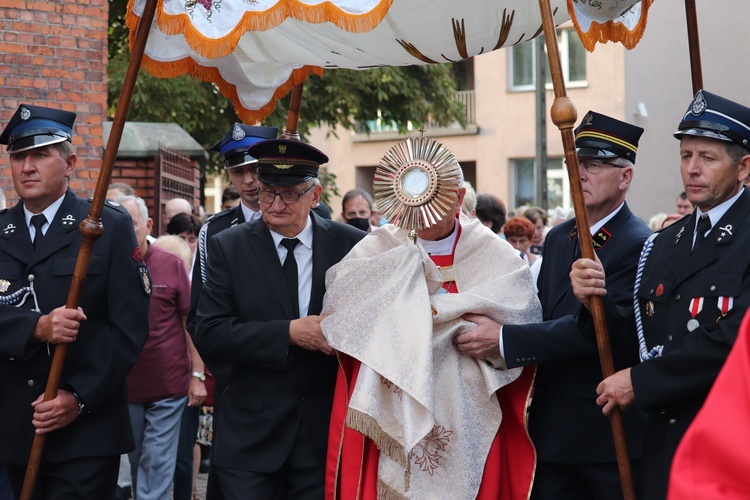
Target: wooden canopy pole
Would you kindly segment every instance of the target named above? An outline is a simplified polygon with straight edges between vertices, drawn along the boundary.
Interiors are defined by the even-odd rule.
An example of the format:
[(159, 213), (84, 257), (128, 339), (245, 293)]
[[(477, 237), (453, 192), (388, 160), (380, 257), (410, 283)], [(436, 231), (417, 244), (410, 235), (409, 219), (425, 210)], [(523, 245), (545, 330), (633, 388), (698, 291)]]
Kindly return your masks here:
[(285, 129), (281, 136), (282, 139), (300, 140), (300, 136), (298, 132), (298, 125), (302, 96), (304, 82), (294, 86), (291, 92), (290, 104), (288, 114), (287, 124)]
[[(135, 85), (158, 0), (147, 0), (138, 28), (135, 41), (103, 160), (89, 214), (80, 224), (82, 240), (66, 304), (67, 309), (77, 309), (93, 246), (104, 230), (101, 220), (101, 216), (106, 195)], [(44, 447), (46, 434), (35, 434), (24, 480), (21, 496), (21, 500), (30, 500), (33, 493)], [(44, 396), (44, 402), (54, 399), (57, 395), (66, 355), (68, 344), (56, 344)]]
[[(562, 71), (555, 27), (549, 0), (539, 0), (541, 14), (555, 96), (551, 111), (551, 119), (561, 132), (564, 149), (582, 256), (592, 260), (596, 259), (591, 238), (587, 237), (590, 231), (583, 195), (573, 131), (577, 118), (577, 113), (574, 103), (567, 97)], [(621, 412), (618, 407), (610, 415), (616, 453), (624, 500), (635, 500), (635, 496)], [(595, 328), (600, 361), (604, 378), (615, 373), (602, 298), (594, 295), (589, 302)]]
[(697, 22), (697, 16), (695, 0), (685, 0), (685, 5), (687, 25), (689, 50), (691, 71), (692, 85), (693, 95), (703, 88), (702, 71), (699, 37)]

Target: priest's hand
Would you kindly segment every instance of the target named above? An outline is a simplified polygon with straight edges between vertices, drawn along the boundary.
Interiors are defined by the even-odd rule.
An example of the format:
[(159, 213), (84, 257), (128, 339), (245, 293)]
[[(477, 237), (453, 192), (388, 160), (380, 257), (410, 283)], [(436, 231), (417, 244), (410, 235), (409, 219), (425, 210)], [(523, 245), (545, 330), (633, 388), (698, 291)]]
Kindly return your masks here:
[(597, 261), (583, 258), (576, 260), (573, 264), (571, 269), (570, 276), (573, 292), (576, 297), (586, 308), (590, 310), (590, 298), (593, 296), (603, 296), (607, 294), (606, 289), (605, 274), (602, 266), (597, 256)]
[(321, 331), (320, 322), (325, 318), (322, 316), (313, 315), (302, 318), (291, 320), (289, 328), (289, 343), (312, 351), (320, 351), (327, 355), (333, 355), (335, 351), (327, 342)]
[(635, 398), (630, 373), (631, 368), (627, 368), (616, 373), (608, 377), (599, 384), (596, 390), (599, 395), (596, 401), (597, 405), (603, 406), (602, 412), (608, 416), (617, 405), (624, 410), (631, 405)]
[(499, 334), (501, 325), (486, 316), (470, 313), (466, 313), (462, 318), (477, 325), (476, 327), (458, 335), (454, 338), (454, 342), (460, 351), (468, 355), (477, 359), (481, 359), (496, 358), (500, 356), (499, 345)]

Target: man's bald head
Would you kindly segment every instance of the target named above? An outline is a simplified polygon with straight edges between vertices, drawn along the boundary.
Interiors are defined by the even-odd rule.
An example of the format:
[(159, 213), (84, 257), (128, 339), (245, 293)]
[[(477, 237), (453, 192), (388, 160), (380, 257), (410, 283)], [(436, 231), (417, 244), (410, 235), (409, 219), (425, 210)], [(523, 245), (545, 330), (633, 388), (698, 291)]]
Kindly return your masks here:
[(174, 198), (167, 201), (164, 210), (164, 223), (166, 224), (170, 221), (172, 217), (178, 213), (192, 214), (192, 207), (189, 201), (185, 199), (181, 198)]

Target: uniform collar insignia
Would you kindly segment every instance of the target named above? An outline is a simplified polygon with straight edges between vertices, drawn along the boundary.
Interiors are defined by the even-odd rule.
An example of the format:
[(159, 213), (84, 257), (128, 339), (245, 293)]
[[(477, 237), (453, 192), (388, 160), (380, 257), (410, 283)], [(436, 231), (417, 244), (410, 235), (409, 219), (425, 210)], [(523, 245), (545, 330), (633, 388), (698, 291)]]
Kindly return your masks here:
[(717, 228), (717, 233), (718, 235), (716, 239), (716, 243), (727, 243), (732, 240), (733, 236), (733, 228), (732, 224), (726, 224)]
[(677, 245), (685, 232), (685, 231), (687, 224), (680, 229), (680, 230), (675, 237), (674, 245)]
[(8, 280), (4, 279), (0, 279), (0, 293), (6, 293), (9, 288), (11, 283)]
[(592, 236), (592, 240), (593, 246), (595, 250), (599, 250), (603, 248), (606, 243), (608, 242), (611, 237), (611, 233), (607, 230), (603, 227)]
[[(602, 249), (612, 236), (610, 232), (606, 230), (607, 229), (603, 227), (592, 236), (592, 242), (594, 250), (598, 250)], [(569, 234), (569, 240), (571, 241), (578, 236), (578, 229), (576, 224), (573, 228)]]
[(61, 220), (62, 225), (67, 228), (69, 228), (75, 225), (76, 221), (72, 214), (66, 214)]
[(2, 231), (4, 236), (10, 236), (14, 234), (16, 232), (17, 228), (13, 223), (9, 223)]

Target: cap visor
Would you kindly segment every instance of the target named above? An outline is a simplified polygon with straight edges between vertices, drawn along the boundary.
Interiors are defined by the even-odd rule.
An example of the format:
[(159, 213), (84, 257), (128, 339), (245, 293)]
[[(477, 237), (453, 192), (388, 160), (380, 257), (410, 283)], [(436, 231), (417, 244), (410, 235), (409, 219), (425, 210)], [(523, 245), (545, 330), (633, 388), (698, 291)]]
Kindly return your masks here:
[(689, 129), (679, 130), (672, 135), (679, 140), (684, 135), (700, 137), (710, 138), (719, 140), (727, 142), (736, 142), (728, 136), (712, 130), (696, 128), (687, 128)]
[(59, 143), (68, 140), (67, 138), (54, 135), (48, 135), (36, 135), (22, 138), (13, 142), (7, 149), (8, 152), (21, 152), (36, 148)]
[(598, 148), (584, 147), (577, 149), (577, 156), (585, 158), (611, 158), (618, 157), (619, 155), (610, 151), (604, 149)]

